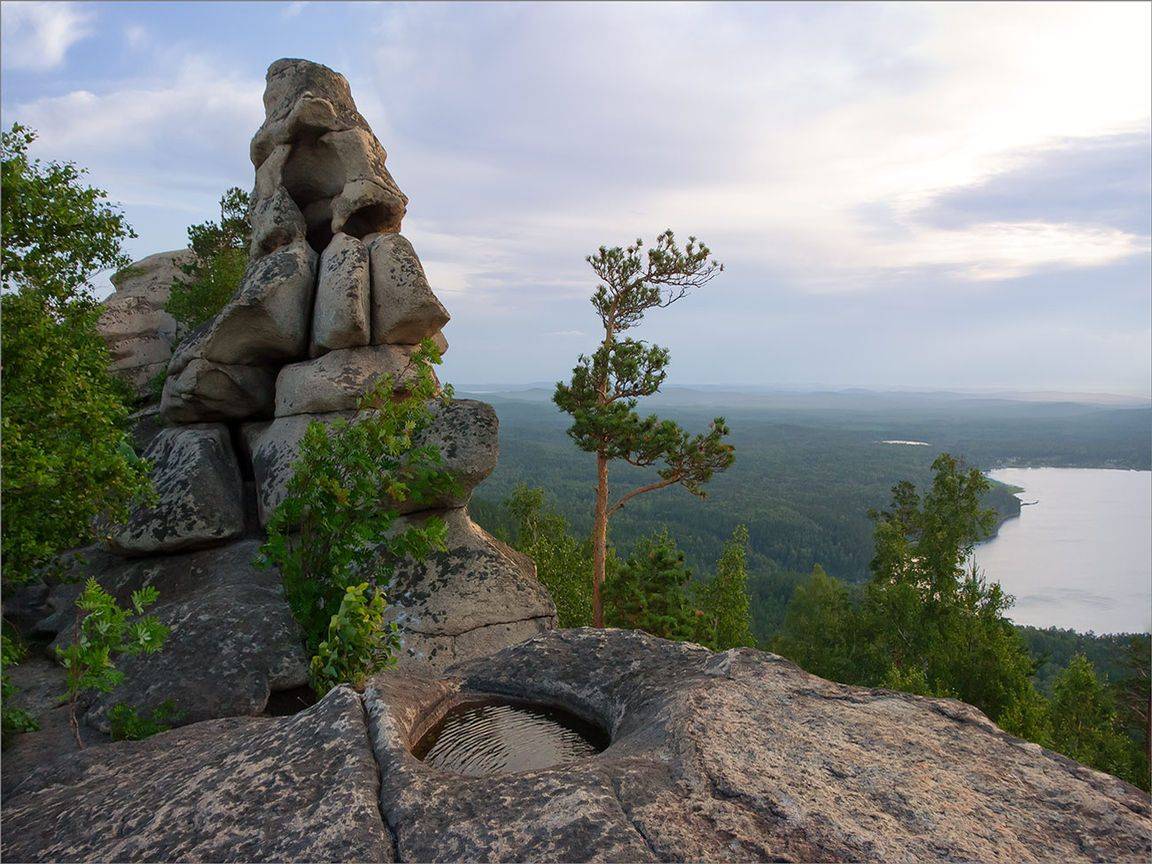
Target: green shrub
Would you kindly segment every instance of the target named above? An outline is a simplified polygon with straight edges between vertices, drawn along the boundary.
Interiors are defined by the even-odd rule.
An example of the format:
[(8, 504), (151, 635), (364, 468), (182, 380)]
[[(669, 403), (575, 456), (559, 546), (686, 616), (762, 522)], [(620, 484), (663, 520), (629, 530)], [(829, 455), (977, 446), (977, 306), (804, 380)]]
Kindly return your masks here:
[[(391, 582), (391, 562), (407, 556), (422, 558), (445, 545), (445, 524), (436, 516), (396, 531), (398, 501), (427, 502), (454, 489), (454, 481), (444, 469), (438, 448), (414, 443), (432, 419), (430, 400), (450, 398), (450, 389), (441, 394), (432, 368), (440, 361), (438, 349), (426, 339), (403, 374), (404, 393), (396, 395), (396, 378), (384, 375), (361, 401), (358, 412), (350, 421), (341, 419), (329, 425), (314, 421), (305, 432), (285, 497), (268, 522), (268, 536), (258, 563), (280, 569), (287, 599), (302, 630), (307, 651), (316, 657), (352, 587), (367, 584), (369, 609)], [(381, 661), (380, 656), (346, 657), (349, 648), (330, 643), (327, 656), (343, 655), (339, 668), (365, 669)], [(387, 638), (358, 638), (357, 645), (391, 645)], [(320, 670), (330, 666), (327, 657), (321, 657)]]
[(26, 657), (26, 649), (21, 643), (4, 633), (0, 633), (0, 726), (2, 726), (2, 742), (5, 747), (14, 734), (37, 730), (39, 725), (36, 719), (25, 710), (10, 706), (10, 700), (18, 690), (8, 677), (8, 667), (16, 665)]
[(334, 687), (347, 682), (359, 690), (368, 676), (393, 664), (401, 643), (395, 623), (384, 623), (386, 605), (381, 592), (371, 592), (367, 582), (346, 588), (338, 610), (330, 619), (326, 639), (319, 644), (310, 664), (309, 675), (310, 684), (318, 697), (322, 697)]
[(3, 386), (0, 390), (0, 437), (3, 441), (0, 476), (4, 508), (2, 530), (4, 584), (27, 582), (59, 551), (91, 542), (95, 516), (118, 522), (150, 488), (147, 464), (136, 458), (126, 439), (131, 400), (126, 387), (109, 374), (109, 352), (95, 325), (103, 309), (92, 293), (90, 280), (96, 273), (128, 263), (120, 243), (135, 235), (102, 191), (82, 184), (84, 171), (69, 163), (31, 161), (26, 153), (36, 134), (16, 124), (2, 135), (2, 254)]
[(111, 692), (125, 676), (114, 664), (118, 656), (157, 652), (161, 650), (170, 630), (155, 617), (144, 615), (144, 610), (159, 598), (158, 590), (149, 584), (131, 594), (131, 608), (123, 608), (91, 577), (76, 603), (77, 610), (72, 643), (55, 651), (66, 669), (67, 693), (70, 723), (79, 748), (84, 746), (79, 734), (77, 707), (80, 696), (87, 691)]
[(124, 703), (117, 703), (108, 713), (112, 740), (140, 740), (170, 729), (173, 723), (178, 722), (182, 717), (182, 713), (177, 711), (172, 700), (165, 700), (148, 714), (142, 714), (135, 708)]

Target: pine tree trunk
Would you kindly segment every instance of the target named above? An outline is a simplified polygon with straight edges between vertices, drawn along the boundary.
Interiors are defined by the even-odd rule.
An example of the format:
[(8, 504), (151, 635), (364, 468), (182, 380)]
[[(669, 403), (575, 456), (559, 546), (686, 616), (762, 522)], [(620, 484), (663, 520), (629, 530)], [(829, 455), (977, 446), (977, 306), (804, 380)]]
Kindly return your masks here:
[(606, 573), (606, 565), (608, 486), (608, 460), (603, 454), (597, 454), (597, 470), (598, 478), (595, 507), (593, 540), (594, 550), (594, 566), (592, 594), (593, 627), (603, 628), (604, 624), (601, 589)]

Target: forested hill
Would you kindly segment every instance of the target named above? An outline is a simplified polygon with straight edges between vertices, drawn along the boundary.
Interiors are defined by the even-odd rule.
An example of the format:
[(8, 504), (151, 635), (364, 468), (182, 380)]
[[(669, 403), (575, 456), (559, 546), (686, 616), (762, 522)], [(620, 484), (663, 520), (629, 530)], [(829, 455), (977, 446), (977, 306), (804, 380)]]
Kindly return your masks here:
[[(651, 409), (681, 422), (691, 431), (703, 429), (717, 413), (728, 418), (737, 454), (735, 466), (712, 481), (706, 502), (676, 488), (637, 498), (613, 520), (613, 540), (625, 549), (638, 537), (667, 525), (695, 572), (710, 574), (723, 542), (737, 525), (746, 524), (750, 532), (749, 569), (757, 635), (772, 633), (795, 582), (819, 563), (832, 575), (855, 583), (866, 579), (872, 551), (872, 525), (866, 512), (886, 505), (892, 485), (907, 478), (922, 488), (930, 481), (929, 466), (936, 455), (946, 451), (984, 469), (1007, 465), (1151, 468), (1152, 409), (1065, 402), (1033, 402), (939, 394), (875, 393), (748, 393), (671, 389), (650, 402)], [(490, 529), (507, 517), (500, 505), (518, 482), (544, 488), (579, 535), (590, 529), (594, 472), (594, 457), (576, 449), (565, 433), (569, 419), (554, 408), (545, 389), (510, 393), (475, 393), (496, 407), (501, 421), (499, 467), (475, 493), (474, 515)], [(988, 499), (1005, 517), (1018, 514), (1019, 504), (1008, 488), (999, 486)], [(614, 465), (613, 482), (620, 491), (651, 473)], [(929, 446), (885, 444), (886, 440), (921, 440)]]

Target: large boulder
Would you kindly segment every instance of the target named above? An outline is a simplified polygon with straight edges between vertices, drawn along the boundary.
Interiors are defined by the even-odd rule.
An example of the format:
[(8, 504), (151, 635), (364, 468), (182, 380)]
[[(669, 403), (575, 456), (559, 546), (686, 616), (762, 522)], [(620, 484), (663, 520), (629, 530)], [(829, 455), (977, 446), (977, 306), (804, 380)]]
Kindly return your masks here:
[(291, 718), (216, 720), (164, 733), (143, 741), (108, 745), (69, 755), (40, 770), (4, 801), (3, 856), (10, 861), (341, 861), (385, 862), (394, 860), (389, 830), (381, 818), (376, 795), (379, 783), (360, 698), (344, 686), (312, 708)]
[(538, 580), (533, 560), (492, 537), (470, 519), (466, 510), (459, 508), (441, 512), (404, 517), (397, 523), (397, 531), (432, 517), (443, 519), (447, 527), (446, 548), (420, 560), (407, 559), (393, 564), (393, 580), (389, 590), (389, 618), (397, 623), (402, 635), (401, 666), (440, 670), (456, 662), (488, 655), (504, 647), (530, 638), (556, 626), (556, 608), (547, 592)]
[(315, 356), (334, 349), (351, 348), (368, 345), (371, 341), (370, 322), (370, 301), (369, 254), (366, 246), (357, 238), (342, 233), (336, 234), (321, 255), (318, 283), (312, 321), (312, 339), (310, 354)]
[[(408, 202), (386, 168), (386, 153), (356, 108), (346, 79), (329, 68), (304, 60), (279, 60), (269, 68), (264, 99), (266, 119), (252, 140), (251, 158), (258, 170), (273, 160), (273, 166), (262, 175), (279, 183), (303, 217), (308, 241), (316, 251), (322, 251), (334, 235), (342, 232), (358, 238), (377, 232), (398, 231)], [(269, 245), (262, 235), (273, 233), (274, 219), (263, 217), (262, 209), (275, 210), (271, 203), (279, 193), (274, 183), (262, 183), (258, 173), (258, 193), (254, 214), (254, 253)]]
[(399, 390), (413, 379), (414, 371), (410, 366), (411, 346), (368, 346), (330, 351), (315, 359), (285, 366), (280, 371), (275, 383), (275, 413), (277, 417), (356, 410), (362, 396), (374, 387), (378, 379), (391, 374)]
[(372, 293), (371, 318), (372, 340), (374, 344), (394, 343), (415, 344), (439, 332), (451, 317), (431, 289), (421, 264), (410, 242), (400, 234), (381, 234), (370, 242)]
[[(218, 548), (162, 558), (124, 560), (92, 546), (69, 563), (72, 574), (95, 579), (124, 605), (130, 601), (131, 592), (149, 584), (159, 590), (159, 601), (149, 611), (172, 629), (161, 652), (121, 658), (117, 662), (126, 679), (111, 693), (99, 694), (84, 717), (89, 726), (108, 731), (108, 709), (121, 702), (146, 712), (170, 700), (174, 705), (181, 725), (219, 717), (260, 714), (267, 707), (271, 693), (300, 687), (307, 682), (307, 661), (300, 632), (283, 593), (279, 572), (255, 566), (261, 542), (252, 538)], [(56, 634), (54, 646), (70, 642), (79, 582), (53, 587), (48, 604), (51, 611), (35, 628), (42, 634)]]
[(276, 369), (264, 366), (217, 363), (198, 357), (188, 361), (179, 372), (169, 371), (161, 394), (160, 411), (165, 420), (174, 423), (188, 423), (255, 418), (271, 416), (274, 410)]
[[(472, 490), (494, 470), (498, 457), (498, 419), (491, 405), (473, 400), (455, 400), (433, 405), (434, 419), (428, 429), (416, 439), (418, 445), (436, 445), (443, 456), (443, 467), (456, 481), (455, 490), (427, 502), (406, 502), (397, 506), (401, 512), (463, 507), (470, 498)], [(272, 513), (285, 496), (293, 465), (299, 455), (299, 445), (311, 421), (327, 423), (352, 417), (351, 411), (314, 414), (300, 414), (278, 417), (273, 422), (247, 423), (242, 426), (242, 435), (252, 460), (257, 489), (258, 512), (261, 525), (266, 525)]]
[[(718, 653), (629, 631), (557, 631), (453, 668), (443, 679), (399, 672), (377, 676), (365, 692), (375, 751), (381, 767), (381, 807), (394, 831), (399, 860), (428, 861), (1147, 861), (1152, 850), (1149, 798), (1134, 787), (1004, 733), (977, 710), (962, 703), (838, 685), (812, 676), (780, 657), (746, 648)], [(517, 775), (465, 778), (441, 772), (413, 758), (409, 751), (420, 734), (455, 704), (491, 694), (564, 708), (609, 732), (612, 744), (600, 754), (582, 761)]]
[(127, 555), (153, 555), (221, 544), (239, 536), (244, 531), (244, 519), (241, 476), (227, 427), (221, 424), (203, 424), (164, 429), (155, 436), (143, 457), (152, 464), (151, 477), (156, 495), (155, 503), (134, 508), (126, 525), (111, 534), (107, 543), (112, 550)]
[(235, 296), (209, 324), (200, 341), (203, 358), (221, 364), (264, 365), (301, 359), (307, 354), (317, 261), (317, 255), (305, 242), (295, 242), (250, 262)]

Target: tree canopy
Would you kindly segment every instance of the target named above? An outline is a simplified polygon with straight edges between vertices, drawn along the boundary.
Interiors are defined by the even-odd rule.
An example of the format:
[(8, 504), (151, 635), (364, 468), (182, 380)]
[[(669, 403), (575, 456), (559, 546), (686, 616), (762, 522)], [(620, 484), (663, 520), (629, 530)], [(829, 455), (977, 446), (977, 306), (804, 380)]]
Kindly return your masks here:
[(129, 393), (109, 372), (110, 354), (95, 325), (102, 309), (92, 292), (91, 280), (99, 272), (124, 266), (128, 261), (121, 244), (134, 234), (104, 191), (84, 184), (84, 170), (70, 163), (44, 162), (27, 154), (36, 134), (15, 124), (2, 138), (3, 295), (0, 310), (3, 320), (2, 462), (4, 581), (17, 583), (31, 578), (37, 568), (61, 550), (90, 541), (96, 516), (115, 522), (127, 516), (129, 505), (149, 490), (147, 466), (136, 457), (125, 436), (130, 408)]

